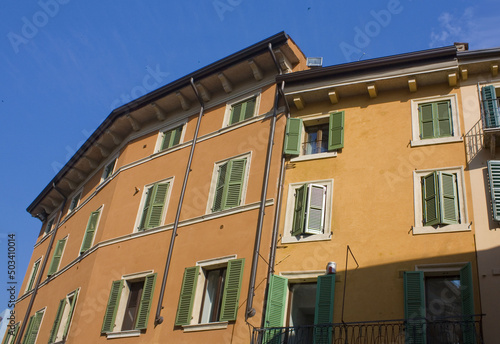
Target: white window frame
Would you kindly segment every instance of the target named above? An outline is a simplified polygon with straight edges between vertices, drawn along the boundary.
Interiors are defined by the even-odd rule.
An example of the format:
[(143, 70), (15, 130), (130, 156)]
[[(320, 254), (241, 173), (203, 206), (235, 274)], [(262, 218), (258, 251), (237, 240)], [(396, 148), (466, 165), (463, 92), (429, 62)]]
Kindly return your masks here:
[[(116, 169), (116, 165), (118, 160), (118, 156), (114, 156), (114, 158), (110, 159), (109, 162), (104, 165), (103, 172), (101, 176), (100, 184), (101, 184), (110, 179)], [(111, 172), (108, 177), (105, 177), (106, 172), (107, 168), (112, 164), (113, 164), (113, 168)]]
[[(181, 144), (184, 142), (185, 135), (186, 131), (186, 126), (187, 122), (185, 119), (184, 121), (169, 125), (159, 130), (159, 135), (158, 133), (157, 141), (155, 147), (155, 153), (158, 153), (168, 151)], [(179, 140), (179, 144), (164, 150), (161, 150), (161, 145), (162, 147), (163, 140), (165, 133), (176, 128), (181, 127), (182, 125), (181, 135)]]
[[(458, 110), (458, 101), (457, 94), (451, 94), (447, 95), (435, 96), (416, 99), (411, 99), (411, 112), (412, 134), (411, 147), (419, 146), (464, 141), (461, 135), (460, 122), (460, 118)], [(439, 101), (444, 101), (449, 99), (451, 106), (451, 112), (453, 135), (449, 137), (426, 139), (420, 139), (420, 127), (418, 107), (421, 104)]]
[[(259, 114), (260, 105), (261, 99), (261, 90), (249, 94), (248, 93), (233, 99), (226, 103), (225, 113), (223, 123), (223, 127), (238, 125), (246, 122), (250, 120)], [(232, 124), (230, 124), (231, 111), (234, 105), (243, 102), (255, 97), (256, 99), (254, 113), (251, 118)]]
[[(314, 125), (310, 122), (321, 120), (327, 120), (326, 124), (329, 123), (330, 113), (326, 113), (316, 114), (305, 116), (300, 117), (302, 120), (302, 124), (301, 139), (299, 155), (290, 159), (291, 162), (303, 161), (308, 160), (313, 160), (326, 158), (337, 157), (337, 150), (329, 151), (321, 153), (309, 154), (303, 154), (303, 144), (305, 143), (306, 135), (306, 127)], [(330, 112), (339, 112), (340, 111), (335, 110)]]
[[(52, 215), (48, 220), (44, 228), (44, 231), (43, 236), (45, 236), (53, 230), (55, 223), (56, 219), (56, 215)], [(48, 224), (52, 221), (50, 228), (47, 232), (47, 230)]]
[[(66, 214), (69, 214), (76, 210), (79, 206), (81, 201), (81, 198), (83, 193), (83, 189), (80, 189), (78, 192), (77, 191), (73, 197), (71, 197), (71, 201), (68, 207), (68, 213)], [(78, 199), (78, 200), (75, 206), (72, 209), (71, 207), (73, 203), (73, 202), (77, 197)]]
[[(464, 177), (464, 170), (463, 166), (457, 166), (455, 167), (448, 167), (413, 171), (414, 199), (414, 220), (413, 233), (414, 235), (421, 234), (444, 233), (453, 232), (470, 231), (470, 225), (468, 216), (465, 184)], [(422, 186), (421, 181), (423, 177), (435, 171), (441, 171), (449, 173), (456, 174), (458, 205), (460, 220), (459, 224), (442, 225), (432, 226), (424, 226), (423, 223), (422, 196)]]
[[(25, 293), (29, 292), (33, 290), (36, 284), (36, 281), (37, 275), (41, 273), (40, 268), (41, 270), (41, 263), (43, 256), (42, 256), (36, 260), (35, 261), (31, 267), (31, 271), (29, 279), (28, 278), (27, 283), (25, 289)], [(37, 271), (35, 275), (33, 284), (31, 289), (29, 289), (29, 285), (30, 281), (33, 277), (34, 272), (34, 268), (37, 262), (39, 262), (39, 265)]]
[[(11, 333), (10, 330), (11, 332), (10, 324), (7, 324), (7, 330), (5, 334), (5, 338), (2, 340), (6, 340), (5, 344), (14, 344), (14, 337)], [(19, 321), (15, 323), (14, 326), (17, 326), (17, 332), (19, 331), (19, 327), (21, 326), (21, 322)], [(16, 338), (18, 334), (18, 333), (16, 333)]]
[[(42, 327), (43, 322), (45, 318), (45, 313), (46, 307), (43, 308), (35, 312), (32, 316), (35, 316), (36, 314), (41, 312), (42, 313), (42, 317), (40, 322), (36, 337), (35, 338), (34, 343), (38, 342), (37, 341), (38, 336)], [(23, 333), (23, 337), (21, 341), (21, 339), (18, 340), (21, 342), (23, 342), (27, 334), (27, 331), (26, 331)], [(28, 318), (28, 322), (26, 326), (25, 330), (29, 329), (27, 327), (27, 326), (29, 323), (29, 319), (32, 317)], [(19, 333), (18, 334), (19, 336)]]
[[(246, 204), (245, 202), (249, 176), (250, 167), (251, 163), (252, 152), (248, 152), (219, 161), (215, 162), (212, 174), (212, 178), (210, 186), (206, 211), (206, 214), (217, 213), (222, 213), (225, 211), (233, 210)], [(219, 166), (229, 161), (236, 159), (246, 159), (244, 180), (242, 186), (241, 201), (239, 206), (228, 209), (223, 210), (214, 212), (212, 210), (215, 199), (216, 188), (217, 186)]]
[[(62, 335), (63, 337), (64, 331), (64, 330), (69, 320), (70, 324), (68, 329), (68, 333), (69, 333), (71, 326), (72, 321), (69, 317), (69, 313), (71, 304), (71, 302), (69, 302), (69, 298), (72, 296), (74, 297), (79, 289), (78, 287), (78, 289), (73, 291), (65, 296), (65, 304), (64, 309), (59, 325), (54, 343), (57, 343), (63, 340)], [(74, 309), (76, 309), (78, 298), (75, 302)], [(74, 316), (75, 312), (73, 310), (73, 315), (71, 316)]]
[[(288, 191), (283, 235), (281, 241), (283, 243), (309, 242), (313, 241), (330, 240), (332, 236), (332, 215), (333, 193), (334, 179), (326, 179), (322, 180), (305, 181), (294, 183), (290, 183), (288, 187)], [(297, 236), (293, 236), (291, 233), (292, 229), (295, 205), (295, 191), (305, 184), (314, 184), (326, 186), (326, 200), (324, 218), (324, 228), (322, 234), (305, 234)]]
[[(170, 177), (165, 179), (148, 184), (144, 185), (141, 201), (139, 206), (139, 210), (137, 215), (135, 224), (134, 225), (133, 232), (142, 232), (139, 229), (147, 196), (146, 194), (148, 190), (156, 184), (169, 183), (169, 187), (166, 196), (165, 203), (163, 209), (162, 217), (161, 222), (162, 224), (156, 228), (160, 227), (165, 226), (165, 221), (168, 207), (174, 181), (174, 177)], [(151, 228), (146, 230), (147, 231), (153, 230), (155, 228)]]

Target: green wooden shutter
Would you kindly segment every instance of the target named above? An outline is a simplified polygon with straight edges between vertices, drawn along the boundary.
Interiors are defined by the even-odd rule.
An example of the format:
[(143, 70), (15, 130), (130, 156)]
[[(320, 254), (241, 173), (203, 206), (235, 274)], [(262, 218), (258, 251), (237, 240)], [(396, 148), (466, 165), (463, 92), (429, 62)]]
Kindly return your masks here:
[(474, 295), (473, 290), (472, 267), (470, 262), (460, 269), (460, 289), (462, 305), (463, 325), (463, 331), (464, 343), (476, 343), (475, 336), (474, 313)]
[(212, 211), (219, 211), (223, 209), (223, 200), (225, 193), (225, 188), (227, 176), (226, 176), (228, 168), (228, 164), (227, 162), (219, 166), (218, 171), (218, 175), (216, 188), (215, 192), (214, 203), (212, 209)]
[(49, 339), (49, 343), (53, 343), (56, 341), (57, 333), (58, 332), (62, 317), (66, 303), (66, 298), (63, 298), (60, 302), (56, 313), (56, 317), (51, 330)]
[(112, 284), (104, 317), (101, 332), (104, 333), (109, 332), (113, 332), (115, 325), (115, 320), (122, 289), (123, 287), (123, 280), (117, 280), (112, 282)]
[(174, 146), (180, 143), (180, 139), (181, 137), (183, 126), (178, 126), (180, 127), (175, 128), (172, 137), (172, 141), (170, 147)]
[(496, 91), (494, 85), (488, 85), (490, 86), (485, 86), (481, 89), (483, 105), (485, 124), (487, 128), (494, 128), (500, 126), (500, 111), (498, 102), (496, 98)]
[(339, 149), (344, 147), (344, 123), (345, 119), (344, 115), (344, 111), (340, 111), (342, 112), (338, 112), (330, 114), (329, 124), (328, 151)]
[(303, 125), (302, 119), (296, 118), (288, 118), (287, 120), (285, 138), (284, 150), (284, 154), (295, 155), (300, 155), (301, 145), (301, 138)]
[(439, 224), (440, 218), (439, 205), (438, 176), (437, 172), (432, 172), (422, 178), (422, 199), (423, 221), (423, 226), (429, 226)]
[(164, 132), (163, 137), (162, 144), (160, 150), (164, 150), (179, 144), (183, 126), (181, 126), (174, 129)]
[(161, 149), (162, 150), (164, 150), (170, 147), (171, 147), (171, 139), (173, 135), (174, 134), (172, 130), (170, 130), (165, 132), (164, 131), (162, 144)]
[(177, 312), (175, 323), (175, 325), (181, 326), (182, 325), (189, 325), (191, 321), (191, 317), (196, 287), (198, 277), (199, 273), (199, 265), (194, 267), (190, 267), (185, 269)]
[(28, 343), (30, 335), (30, 331), (33, 324), (34, 315), (30, 317), (29, 320), (28, 324), (25, 330), (25, 334), (23, 340), (22, 339), (22, 344), (24, 344)]
[(237, 315), (239, 298), (240, 292), (243, 273), (244, 263), (245, 259), (234, 259), (228, 261), (227, 271), (225, 280), (224, 285), (224, 289), (222, 301), (220, 317), (219, 321), (231, 321), (236, 320)]
[(39, 268), (40, 260), (36, 261), (38, 262), (35, 262), (33, 267), (32, 274), (30, 278), (30, 280), (28, 286), (27, 291), (29, 291), (33, 288), (36, 276)]
[(326, 186), (313, 184), (309, 184), (308, 189), (308, 193), (306, 211), (307, 214), (306, 219), (305, 228), (304, 232), (308, 234), (323, 234), (325, 212), (326, 192)]
[(309, 185), (305, 184), (295, 190), (295, 195), (294, 214), (292, 226), (292, 235), (301, 235), (304, 231), (305, 219), (305, 215), (307, 195), (308, 186)]
[(266, 306), (265, 323), (264, 328), (278, 327), (282, 327), (284, 322), (284, 317), (286, 305), (287, 296), (288, 280), (283, 277), (275, 275), (271, 275), (269, 286), (268, 295)]
[(229, 161), (229, 175), (227, 181), (227, 186), (225, 194), (223, 198), (223, 209), (235, 207), (240, 205), (241, 201), (241, 197), (245, 175), (246, 159), (236, 159)]
[[(336, 274), (318, 276), (316, 296), (315, 312), (314, 325), (325, 325), (333, 323), (334, 300), (335, 278)], [(332, 326), (315, 326), (314, 331), (314, 344), (326, 344), (332, 342)]]
[(168, 191), (169, 183), (163, 183), (161, 184), (156, 184), (154, 187), (154, 196), (152, 196), (152, 203), (150, 204), (148, 218), (146, 225), (146, 229), (153, 228), (161, 225), (164, 206), (165, 206), (166, 196)]
[(433, 111), (433, 103), (426, 103), (424, 104), (419, 104), (418, 109), (419, 113), (420, 131), (420, 138), (425, 139), (434, 138), (435, 136), (434, 120)]
[(38, 312), (33, 316), (31, 317), (29, 325), (29, 329), (27, 331), (24, 339), (23, 344), (34, 344), (38, 333), (41, 322), (43, 316), (43, 312)]
[(88, 250), (92, 245), (100, 214), (100, 210), (92, 212), (89, 218), (88, 223), (80, 251), (80, 255), (81, 254)]
[(493, 219), (500, 222), (500, 161), (489, 160), (488, 163), (488, 173), (490, 189), (491, 201), (492, 203)]
[(136, 330), (145, 329), (147, 328), (147, 324), (149, 316), (151, 306), (155, 284), (157, 273), (146, 276), (142, 293), (136, 322), (135, 327)]
[(451, 102), (448, 100), (444, 101), (440, 101), (433, 104), (435, 108), (436, 118), (438, 125), (439, 129), (436, 133), (438, 137), (448, 137), (453, 135), (453, 131), (451, 111)]
[(243, 104), (243, 119), (247, 119), (253, 117), (255, 111), (256, 101), (256, 97), (253, 98), (248, 100)]
[(16, 323), (14, 329), (11, 334), (10, 329), (9, 327), (4, 338), (3, 344), (11, 344), (15, 343), (15, 340), (19, 329), (20, 323)]
[(68, 314), (67, 319), (64, 330), (63, 334), (63, 338), (67, 339), (67, 336), (72, 319), (78, 295), (78, 290), (76, 290), (73, 295), (72, 302), (71, 300), (70, 308)]
[(146, 225), (148, 217), (149, 210), (152, 198), (154, 191), (154, 186), (151, 186), (146, 192), (146, 199), (144, 205), (143, 212), (141, 217), (141, 221), (139, 226), (139, 230), (144, 230), (146, 227)]
[(425, 344), (426, 340), (425, 331), (425, 317), (426, 313), (425, 306), (424, 281), (424, 275), (422, 271), (408, 271), (404, 273), (404, 299), (406, 327), (406, 343), (411, 344)]
[(56, 272), (57, 272), (65, 245), (66, 241), (66, 238), (59, 240), (56, 245), (54, 252), (49, 269), (48, 274), (48, 276), (50, 276)]
[(459, 216), (458, 201), (457, 192), (456, 175), (448, 173), (442, 172), (438, 172), (439, 179), (440, 219), (440, 224), (457, 224), (459, 221)]
[(233, 106), (232, 107), (231, 112), (229, 125), (231, 125), (241, 121), (241, 117), (243, 105), (244, 104), (240, 103)]

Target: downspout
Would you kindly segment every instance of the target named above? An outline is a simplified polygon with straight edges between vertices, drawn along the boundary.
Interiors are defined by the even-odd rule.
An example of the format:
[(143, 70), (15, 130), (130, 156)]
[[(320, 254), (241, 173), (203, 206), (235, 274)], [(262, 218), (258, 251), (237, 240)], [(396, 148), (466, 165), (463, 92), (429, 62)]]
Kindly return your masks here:
[(16, 339), (15, 344), (20, 344), (24, 332), (35, 300), (42, 276), (48, 260), (49, 255), (56, 237), (57, 232), (58, 228), (67, 199), (67, 198), (56, 186), (54, 182), (52, 185), (53, 189), (57, 191), (63, 198), (60, 213), (51, 237), (46, 253), (39, 271), (33, 291), (22, 323), (17, 335)]
[(165, 291), (168, 274), (173, 252), (174, 245), (176, 236), (184, 197), (189, 175), (191, 171), (191, 166), (201, 121), (204, 114), (204, 107), (205, 105), (194, 84), (193, 78), (191, 78), (190, 83), (197, 98), (201, 106), (195, 131), (187, 166), (183, 183), (172, 232), (169, 249), (165, 266), (163, 278), (155, 318), (155, 326), (162, 323), (164, 319), (161, 315), (163, 297)]
[[(279, 94), (278, 87), (276, 87), (274, 107), (273, 108), (273, 114), (270, 125), (270, 129), (267, 152), (265, 169), (264, 174), (260, 205), (257, 224), (256, 237), (254, 247), (254, 251), (252, 263), (250, 280), (248, 292), (247, 302), (245, 316), (246, 321), (249, 317), (253, 317), (256, 313), (256, 311), (253, 307), (253, 302), (255, 287), (256, 277), (259, 255), (260, 245), (262, 234), (263, 220), (265, 213), (265, 204), (266, 200), (272, 154), (272, 150), (274, 145), (274, 140)], [(269, 43), (268, 48), (280, 75), (281, 74), (281, 70), (273, 51), (271, 42)]]

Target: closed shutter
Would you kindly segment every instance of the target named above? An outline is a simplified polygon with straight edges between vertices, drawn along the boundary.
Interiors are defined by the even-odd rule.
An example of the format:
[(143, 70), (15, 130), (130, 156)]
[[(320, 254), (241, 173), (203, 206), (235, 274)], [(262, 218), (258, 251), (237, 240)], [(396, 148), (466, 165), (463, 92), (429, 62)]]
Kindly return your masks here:
[(458, 199), (457, 194), (456, 175), (448, 173), (442, 172), (438, 172), (439, 179), (439, 183), (440, 215), (441, 219), (439, 224), (456, 224), (459, 222)]
[(162, 143), (161, 150), (164, 150), (170, 147), (171, 147), (171, 140), (174, 134), (172, 130), (168, 130), (170, 131), (166, 131), (163, 135), (163, 139)]
[(423, 220), (423, 226), (429, 226), (439, 224), (440, 219), (439, 212), (439, 206), (438, 183), (438, 177), (437, 172), (432, 172), (422, 178), (422, 198)]
[(344, 111), (338, 112), (330, 114), (329, 125), (328, 151), (339, 149), (344, 147)]
[(219, 211), (223, 209), (223, 200), (225, 192), (224, 193), (226, 181), (227, 176), (226, 176), (229, 163), (225, 163), (221, 165), (220, 165), (218, 169), (218, 173), (217, 182), (215, 193), (214, 202), (212, 209), (212, 211)]
[(145, 230), (148, 219), (148, 216), (151, 203), (154, 192), (154, 186), (149, 188), (146, 192), (146, 199), (144, 205), (143, 212), (141, 217), (141, 221), (138, 229), (141, 230)]
[(294, 118), (288, 118), (287, 120), (285, 138), (284, 150), (284, 154), (295, 155), (300, 155), (301, 143), (301, 137), (303, 125), (302, 124), (302, 119)]
[(60, 301), (57, 311), (55, 320), (52, 327), (49, 339), (49, 343), (53, 343), (56, 341), (57, 335), (61, 321), (64, 310), (66, 303), (66, 298), (65, 298), (61, 300)]
[(174, 129), (167, 131), (163, 134), (163, 138), (162, 143), (160, 150), (164, 150), (179, 144), (183, 126), (181, 126)]
[(325, 207), (326, 199), (326, 186), (311, 184), (308, 187), (308, 194), (306, 216), (305, 233), (310, 234), (323, 234), (324, 220)]
[(58, 241), (56, 246), (54, 252), (48, 273), (48, 276), (50, 276), (56, 272), (57, 272), (60, 262), (64, 248), (66, 242), (66, 238), (65, 238)]
[(180, 143), (180, 140), (182, 132), (183, 126), (181, 126), (174, 129), (174, 132), (172, 136), (172, 141), (170, 147), (174, 146)]
[(38, 262), (35, 262), (33, 267), (32, 274), (30, 278), (30, 280), (28, 286), (27, 291), (29, 291), (33, 288), (36, 276), (39, 268), (40, 260), (36, 261)]
[(185, 269), (181, 290), (177, 312), (175, 323), (175, 325), (181, 326), (182, 325), (189, 325), (191, 321), (191, 317), (197, 281), (199, 273), (199, 265), (194, 267), (190, 267)]
[(488, 171), (490, 190), (492, 205), (493, 217), (495, 221), (500, 221), (500, 161), (496, 161), (490, 160), (488, 163)]
[(422, 271), (409, 271), (404, 273), (404, 287), (405, 319), (407, 324), (406, 329), (406, 343), (411, 344), (426, 344), (425, 327), (425, 306), (424, 283), (424, 275)]
[(485, 86), (481, 89), (485, 122), (487, 128), (494, 128), (500, 126), (500, 113), (499, 106), (498, 102), (496, 98), (496, 91), (494, 86), (490, 85), (489, 86)]
[(438, 125), (439, 129), (437, 137), (448, 137), (453, 135), (452, 121), (451, 112), (451, 103), (448, 99), (447, 101), (440, 101), (432, 105), (435, 106), (436, 114), (436, 118)]
[(287, 293), (288, 281), (286, 278), (275, 275), (271, 275), (269, 286), (268, 296), (267, 301), (266, 307), (265, 322), (264, 327), (268, 328), (273, 327), (283, 327), (284, 316), (286, 305)]
[(243, 109), (243, 103), (240, 103), (233, 106), (232, 105), (230, 120), (229, 124), (231, 125), (241, 121), (241, 116)]
[(244, 263), (245, 259), (236, 259), (228, 261), (227, 272), (224, 284), (224, 289), (220, 317), (219, 321), (231, 321), (236, 320), (237, 315), (239, 298), (240, 292), (243, 273)]
[(145, 277), (144, 285), (143, 289), (135, 326), (135, 330), (146, 329), (150, 311), (154, 289), (157, 274), (155, 273), (149, 275)]
[(308, 188), (307, 184), (305, 184), (295, 190), (295, 195), (294, 214), (292, 226), (292, 235), (298, 235), (302, 234), (304, 230), (305, 220), (305, 213), (307, 206), (306, 202), (307, 198), (307, 192)]
[(34, 316), (31, 316), (29, 319), (28, 326), (27, 324), (25, 335), (22, 341), (22, 344), (25, 344), (29, 342), (30, 332), (31, 328), (33, 324)]
[(227, 182), (227, 188), (225, 193), (223, 209), (235, 207), (240, 205), (244, 179), (245, 173), (246, 159), (234, 159), (229, 162), (229, 174)]
[(252, 98), (244, 103), (244, 118), (242, 119), (248, 119), (252, 117), (253, 117), (255, 110), (256, 102), (256, 98)]
[(464, 326), (463, 331), (464, 343), (476, 343), (475, 336), (474, 311), (474, 295), (473, 290), (472, 267), (470, 262), (460, 269), (460, 290), (462, 303), (463, 325)]
[(82, 244), (80, 251), (80, 255), (81, 254), (88, 250), (92, 245), (100, 214), (100, 210), (97, 210), (99, 211), (92, 212), (90, 216)]
[(3, 344), (13, 344), (16, 338), (18, 330), (19, 330), (19, 324), (21, 323), (16, 323), (14, 329), (12, 332), (11, 331), (9, 327), (7, 331), (4, 340), (2, 343)]
[(332, 342), (332, 328), (329, 324), (333, 323), (334, 298), (335, 280), (335, 274), (331, 274), (319, 276), (318, 275), (316, 297), (315, 312), (314, 325), (326, 325), (324, 326), (315, 326), (314, 333), (314, 344), (326, 344)]
[(152, 197), (152, 202), (150, 206), (148, 217), (146, 224), (146, 229), (153, 228), (161, 225), (162, 220), (162, 216), (166, 198), (169, 186), (169, 183), (158, 184), (154, 185), (154, 194)]
[(112, 284), (104, 317), (101, 331), (102, 333), (113, 332), (115, 325), (115, 320), (122, 289), (123, 285), (123, 280), (117, 280), (112, 282)]
[(74, 311), (78, 295), (78, 290), (76, 290), (73, 295), (71, 302), (69, 311), (63, 334), (63, 336), (66, 340), (68, 334), (70, 325), (72, 320), (72, 318)]
[(420, 138), (425, 139), (434, 138), (435, 136), (434, 120), (433, 111), (433, 103), (426, 103), (418, 105), (420, 124)]

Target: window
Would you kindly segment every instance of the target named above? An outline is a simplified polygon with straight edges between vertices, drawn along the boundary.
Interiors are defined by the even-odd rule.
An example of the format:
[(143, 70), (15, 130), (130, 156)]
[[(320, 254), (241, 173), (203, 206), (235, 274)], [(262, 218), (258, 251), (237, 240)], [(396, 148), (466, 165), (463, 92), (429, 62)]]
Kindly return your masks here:
[(331, 229), (330, 231), (331, 217), (333, 180), (321, 180), (304, 183), (294, 183), (289, 185), (287, 203), (284, 232), (282, 239), (283, 243), (303, 241), (326, 240), (331, 237)]
[(113, 160), (104, 167), (103, 173), (101, 178), (101, 182), (105, 181), (106, 180), (113, 174), (117, 159), (118, 158), (114, 158)]
[(26, 291), (27, 292), (31, 291), (34, 286), (38, 270), (39, 270), (40, 262), (41, 262), (41, 258), (39, 258), (34, 264), (32, 270), (29, 281), (27, 286)]
[(149, 186), (144, 189), (147, 189), (143, 198), (144, 200), (143, 208), (138, 226), (138, 230), (145, 230), (160, 226), (163, 222), (165, 213), (166, 203), (170, 186), (170, 181), (164, 181)]
[(49, 343), (64, 342), (66, 341), (75, 307), (76, 302), (78, 294), (78, 290), (77, 290), (67, 295), (64, 299), (60, 300), (56, 315), (56, 317), (51, 330), (49, 339)]
[(67, 237), (64, 238), (58, 241), (55, 247), (54, 252), (50, 266), (48, 272), (48, 276), (50, 276), (57, 272), (59, 267), (60, 261), (62, 257), (67, 239)]
[(292, 118), (288, 118), (286, 128), (284, 153), (293, 156), (312, 156), (304, 158), (317, 158), (335, 156), (335, 151), (344, 147), (344, 111), (331, 113), (328, 117), (323, 116), (308, 119)]
[(79, 204), (82, 192), (83, 191), (79, 191), (72, 199), (68, 209), (68, 213), (71, 213)]
[(7, 327), (7, 331), (5, 335), (4, 342), (3, 340), (2, 344), (14, 344), (15, 342), (20, 325), (20, 323), (16, 323), (14, 326), (8, 325)]
[(243, 121), (252, 117), (256, 114), (257, 110), (257, 95), (250, 98), (230, 105), (230, 111), (229, 116), (228, 125), (232, 125), (239, 122)]
[(99, 210), (92, 212), (89, 218), (80, 250), (80, 254), (82, 254), (86, 251), (91, 248), (94, 240), (96, 230), (97, 230), (99, 220), (101, 211), (101, 209), (97, 209)]
[(25, 335), (22, 344), (35, 344), (40, 326), (43, 318), (44, 313), (44, 309), (37, 312), (32, 316), (30, 318), (27, 326), (25, 331)]
[(482, 99), (483, 119), (483, 123), (485, 126), (485, 128), (498, 128), (500, 125), (500, 89), (495, 88), (492, 84), (487, 86), (482, 87), (481, 91)]
[(490, 191), (492, 205), (493, 215), (493, 219), (500, 222), (500, 161), (489, 160), (488, 163), (488, 175), (489, 179)]
[(137, 331), (146, 329), (148, 321), (157, 273), (143, 273), (125, 276), (120, 280), (113, 281), (112, 284), (101, 332), (106, 333), (126, 331)]
[(415, 146), (440, 143), (453, 142), (457, 142), (462, 140), (460, 130), (458, 117), (457, 96), (453, 94), (446, 96), (432, 97), (421, 99), (411, 101), (412, 121), (412, 138), (411, 145)]
[[(207, 324), (232, 321), (236, 320), (244, 265), (244, 259), (232, 259), (233, 257), (198, 262), (196, 266), (185, 269), (175, 323), (175, 325), (184, 326), (199, 324)], [(225, 323), (221, 326), (227, 326)]]
[(246, 177), (248, 168), (247, 160), (248, 156), (246, 157), (236, 158), (220, 163), (216, 165), (216, 174), (214, 171), (214, 178), (216, 178), (212, 183), (215, 187), (211, 193), (213, 196), (209, 198), (212, 199), (211, 210), (213, 212), (219, 211), (239, 206), (243, 201), (244, 197)]
[[(418, 343), (422, 342), (435, 343), (474, 343), (475, 330), (473, 321), (474, 309), (474, 299), (471, 263), (464, 264), (452, 264), (443, 269), (433, 266), (419, 267), (419, 271), (409, 271), (404, 273), (405, 315), (408, 325), (407, 335), (409, 342)], [(446, 324), (446, 321), (452, 321), (458, 324)]]
[(55, 217), (52, 217), (47, 223), (46, 228), (45, 226), (44, 234), (48, 234), (53, 228), (55, 219)]
[(172, 147), (179, 144), (180, 142), (183, 130), (183, 125), (182, 125), (173, 129), (167, 130), (160, 133), (161, 142), (158, 151), (162, 151)]
[(414, 171), (415, 219), (415, 224), (413, 228), (413, 234), (422, 234), (470, 230), (467, 217), (465, 197), (465, 190), (463, 182), (463, 167), (456, 168), (448, 168), (437, 170)]

